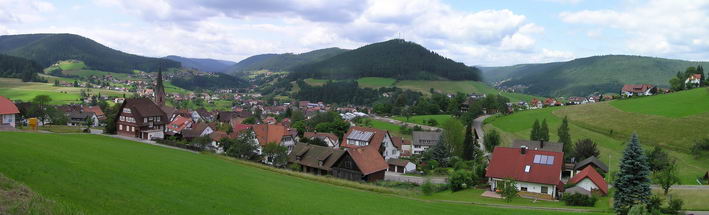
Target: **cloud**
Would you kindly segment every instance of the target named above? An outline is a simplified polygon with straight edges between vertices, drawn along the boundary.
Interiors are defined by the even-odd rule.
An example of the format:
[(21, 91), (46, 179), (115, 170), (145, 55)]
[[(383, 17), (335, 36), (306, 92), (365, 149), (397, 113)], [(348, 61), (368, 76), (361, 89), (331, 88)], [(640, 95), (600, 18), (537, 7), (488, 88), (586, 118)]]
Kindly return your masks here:
[(618, 30), (625, 34), (625, 44), (627, 49), (635, 54), (679, 57), (702, 58), (706, 59), (709, 55), (705, 54), (709, 47), (709, 43), (706, 43), (706, 37), (709, 33), (709, 13), (707, 13), (709, 2), (698, 0), (685, 1), (681, 3), (670, 0), (653, 0), (646, 2), (638, 2), (632, 1), (625, 8), (612, 10), (585, 10), (573, 12), (564, 12), (560, 14), (561, 20), (566, 23), (587, 25)]
[(53, 11), (54, 7), (51, 3), (43, 1), (29, 0), (0, 0), (0, 20), (0, 24), (5, 23), (11, 23), (18, 24), (30, 22), (37, 22), (43, 20), (41, 14)]

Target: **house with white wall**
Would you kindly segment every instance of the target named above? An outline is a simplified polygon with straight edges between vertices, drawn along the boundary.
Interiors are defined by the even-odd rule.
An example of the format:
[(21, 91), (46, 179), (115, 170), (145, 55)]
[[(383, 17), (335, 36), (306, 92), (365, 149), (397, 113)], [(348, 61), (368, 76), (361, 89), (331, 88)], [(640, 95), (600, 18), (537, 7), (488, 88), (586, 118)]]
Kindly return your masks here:
[(17, 107), (12, 101), (5, 97), (1, 96), (0, 97), (0, 125), (2, 126), (6, 126), (15, 127), (16, 125), (16, 115), (20, 113), (18, 108)]
[(517, 183), (517, 190), (522, 193), (526, 192), (531, 193), (548, 195), (552, 199), (558, 198), (558, 191), (564, 187), (561, 181), (561, 175), (563, 163), (563, 152), (548, 151), (529, 149), (525, 147), (496, 147), (492, 153), (492, 157), (487, 168), (486, 176), (492, 191), (498, 190), (498, 183), (508, 178), (514, 179)]

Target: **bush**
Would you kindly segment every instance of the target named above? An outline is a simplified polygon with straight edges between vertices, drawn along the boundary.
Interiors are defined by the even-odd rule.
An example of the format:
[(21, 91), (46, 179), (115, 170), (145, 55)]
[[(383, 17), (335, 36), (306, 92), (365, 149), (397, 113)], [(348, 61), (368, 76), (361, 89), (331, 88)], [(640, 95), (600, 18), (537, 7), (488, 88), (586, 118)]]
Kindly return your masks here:
[(683, 200), (678, 198), (675, 198), (670, 201), (669, 200), (669, 205), (668, 207), (663, 209), (662, 212), (662, 213), (667, 214), (681, 214), (681, 212), (683, 204)]
[(471, 171), (463, 170), (458, 170), (456, 171), (455, 171), (450, 175), (448, 179), (449, 183), (449, 188), (454, 192), (462, 190), (468, 188), (468, 187), (473, 185), (472, 178), (472, 173)]
[(583, 194), (575, 193), (573, 194), (567, 194), (563, 196), (561, 200), (565, 202), (566, 205), (571, 206), (582, 206), (593, 207), (598, 199), (594, 196), (588, 196)]
[(292, 170), (293, 171), (301, 171), (301, 165), (296, 163), (291, 163), (293, 164), (288, 165), (288, 169)]
[(424, 195), (429, 196), (433, 194), (435, 186), (434, 188), (434, 186), (428, 178), (421, 186), (421, 190)]

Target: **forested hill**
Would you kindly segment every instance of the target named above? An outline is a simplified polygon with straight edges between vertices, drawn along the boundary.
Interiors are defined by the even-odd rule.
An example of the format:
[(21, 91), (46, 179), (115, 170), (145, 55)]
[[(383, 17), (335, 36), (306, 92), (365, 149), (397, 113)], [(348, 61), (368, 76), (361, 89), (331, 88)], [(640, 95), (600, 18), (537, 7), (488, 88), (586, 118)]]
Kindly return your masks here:
[(539, 64), (527, 64), (504, 67), (491, 67), (481, 68), (486, 82), (501, 82), (500, 87), (516, 87), (518, 92), (543, 96), (584, 96), (594, 93), (618, 93), (624, 84), (651, 84), (668, 88), (670, 79), (676, 76), (677, 72), (684, 71), (687, 67), (701, 65), (706, 68), (709, 63), (639, 56), (617, 55), (609, 55), (575, 59), (570, 61)]
[(33, 61), (18, 57), (11, 56), (5, 55), (0, 54), (0, 77), (9, 78), (19, 78), (26, 82), (29, 81), (44, 81), (37, 74), (42, 72), (42, 68), (40, 65)]
[(166, 59), (145, 57), (126, 53), (112, 49), (92, 40), (78, 35), (68, 34), (25, 34), (23, 35), (8, 35), (0, 36), (0, 53), (24, 58), (32, 60), (38, 63), (43, 67), (47, 67), (61, 60), (69, 60), (71, 59), (83, 61), (86, 65), (92, 69), (113, 72), (128, 73), (135, 69), (145, 71), (152, 72), (157, 71), (161, 63), (164, 68), (176, 68), (181, 66), (179, 62)]
[(434, 80), (439, 79), (462, 80), (480, 80), (480, 71), (474, 67), (470, 67), (439, 55), (415, 43), (397, 39), (368, 45), (343, 53), (322, 61), (303, 65), (295, 68), (293, 74), (295, 78), (344, 79), (353, 79), (363, 77), (385, 77), (403, 80)]
[(196, 69), (201, 71), (206, 72), (220, 73), (227, 72), (230, 67), (237, 63), (235, 62), (223, 60), (219, 60), (206, 58), (190, 58), (172, 55), (163, 58), (179, 62), (181, 63), (182, 67)]
[(245, 59), (232, 66), (229, 71), (236, 73), (242, 72), (264, 70), (268, 70), (276, 72), (284, 71), (288, 71), (297, 66), (308, 63), (317, 62), (329, 58), (347, 51), (348, 50), (337, 48), (329, 48), (325, 49), (321, 49), (299, 54), (285, 53), (287, 54), (268, 54), (256, 55)]

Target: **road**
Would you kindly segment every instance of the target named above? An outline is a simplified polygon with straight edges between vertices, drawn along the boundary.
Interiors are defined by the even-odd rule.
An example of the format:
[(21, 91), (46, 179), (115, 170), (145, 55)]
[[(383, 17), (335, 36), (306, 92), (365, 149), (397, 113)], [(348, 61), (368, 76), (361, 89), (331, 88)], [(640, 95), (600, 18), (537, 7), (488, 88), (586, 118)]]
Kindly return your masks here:
[(474, 119), (473, 124), (473, 128), (477, 131), (478, 137), (478, 143), (480, 144), (480, 148), (486, 155), (488, 154), (483, 143), (484, 139), (484, 131), (482, 127), (485, 119), (493, 115), (484, 115)]

